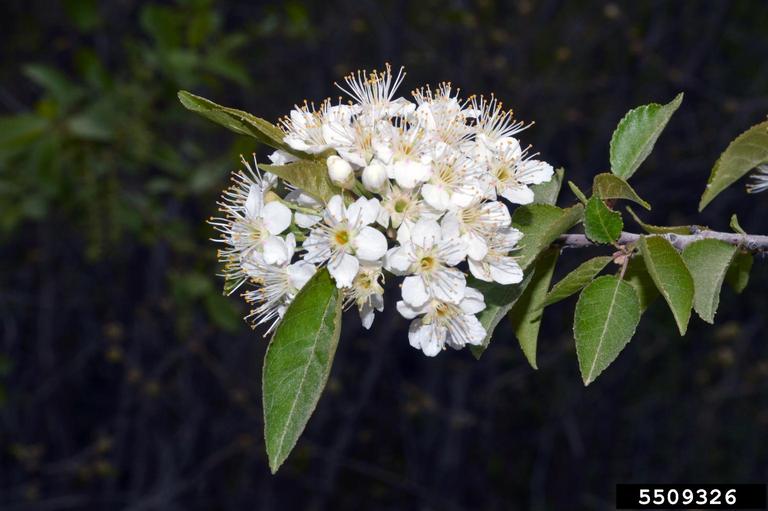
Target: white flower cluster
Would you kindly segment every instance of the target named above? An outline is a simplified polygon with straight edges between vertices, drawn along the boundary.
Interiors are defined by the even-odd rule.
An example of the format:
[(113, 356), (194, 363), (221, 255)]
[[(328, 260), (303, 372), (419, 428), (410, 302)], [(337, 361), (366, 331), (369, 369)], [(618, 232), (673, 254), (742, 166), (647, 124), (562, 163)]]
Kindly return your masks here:
[[(481, 343), (487, 333), (475, 315), (486, 307), (481, 292), (467, 286), (467, 272), (479, 280), (509, 285), (522, 281), (523, 274), (513, 255), (522, 233), (513, 228), (508, 204), (526, 204), (534, 200), (530, 185), (549, 181), (554, 171), (549, 164), (533, 159), (514, 136), (524, 128), (494, 97), (460, 99), (449, 83), (414, 90), (413, 101), (393, 97), (404, 76), (403, 69), (395, 76), (388, 65), (384, 71), (349, 75), (340, 87), (353, 101), (335, 104), (326, 99), (318, 109), (308, 104), (296, 108), (281, 122), (287, 146), (325, 159), (330, 179), (341, 191), (324, 204), (312, 198), (312, 190), (298, 190), (246, 164), (220, 203), (225, 216), (211, 221), (222, 234), (220, 256), (232, 290), (246, 283), (254, 287), (243, 294), (254, 307), (249, 317), (255, 324), (276, 323), (297, 293), (321, 265), (325, 265), (349, 305), (357, 305), (364, 327), (370, 328), (376, 311), (383, 311), (384, 273), (403, 278), (397, 310), (412, 322), (409, 331), (410, 345), (433, 357), (447, 345), (456, 348)], [(279, 150), (269, 157), (274, 164), (288, 164), (297, 158)], [(281, 199), (278, 190), (288, 191)]]

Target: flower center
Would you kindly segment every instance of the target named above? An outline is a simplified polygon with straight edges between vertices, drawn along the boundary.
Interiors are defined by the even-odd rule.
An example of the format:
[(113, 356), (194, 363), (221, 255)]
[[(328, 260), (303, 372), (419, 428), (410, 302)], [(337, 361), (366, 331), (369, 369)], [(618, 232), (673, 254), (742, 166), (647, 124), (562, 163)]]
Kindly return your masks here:
[(395, 203), (394, 208), (397, 213), (403, 213), (406, 209), (408, 205), (408, 202), (404, 199), (398, 199)]
[(420, 259), (419, 265), (422, 271), (430, 271), (435, 267), (436, 263), (434, 257), (430, 256), (425, 256)]
[(337, 245), (343, 246), (349, 243), (350, 239), (350, 235), (348, 230), (344, 229), (336, 232), (334, 236), (334, 239)]

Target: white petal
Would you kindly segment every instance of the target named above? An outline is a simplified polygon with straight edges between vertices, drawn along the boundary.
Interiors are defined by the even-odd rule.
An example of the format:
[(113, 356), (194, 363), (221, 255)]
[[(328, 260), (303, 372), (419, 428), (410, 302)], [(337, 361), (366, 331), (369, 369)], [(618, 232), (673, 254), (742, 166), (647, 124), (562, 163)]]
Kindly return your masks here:
[(462, 262), (467, 256), (465, 244), (460, 239), (444, 239), (439, 243), (437, 253), (439, 258), (446, 264), (450, 266), (455, 266)]
[[(466, 286), (466, 279), (464, 274), (460, 271), (454, 268), (444, 268), (433, 274), (433, 278), (429, 282), (429, 291), (437, 298), (444, 301), (457, 304), (462, 300)], [(405, 296), (405, 289), (403, 289), (403, 298), (408, 301)], [(405, 281), (402, 286), (405, 288)]]
[(447, 209), (451, 206), (451, 194), (443, 187), (427, 183), (421, 188), (421, 194), (424, 199), (429, 205), (438, 210), (443, 211)]
[(265, 226), (270, 233), (276, 235), (281, 233), (287, 229), (291, 223), (291, 210), (282, 203), (275, 201), (265, 204), (261, 212), (261, 214)]
[(409, 328), (409, 342), (414, 348), (421, 349), (425, 355), (433, 357), (440, 353), (444, 345), (447, 331), (446, 328), (435, 323), (425, 324), (419, 319), (412, 322)]
[(363, 303), (359, 310), (362, 326), (366, 329), (370, 329), (374, 320), (374, 315), (375, 315), (373, 307), (367, 302)]
[(461, 347), (466, 344), (481, 345), (486, 336), (486, 331), (478, 319), (474, 315), (468, 314), (462, 317), (463, 326), (460, 331), (462, 332)]
[(331, 220), (331, 224), (339, 223), (345, 220), (345, 210), (342, 197), (341, 195), (334, 195), (328, 202), (325, 212), (326, 214), (326, 218)]
[(429, 295), (425, 286), (424, 280), (418, 276), (410, 276), (405, 278), (402, 284), (402, 293), (403, 301), (414, 307), (418, 307), (426, 303), (429, 298)]
[(528, 160), (521, 163), (521, 168), (517, 171), (517, 176), (520, 182), (527, 184), (538, 184), (549, 181), (552, 177), (554, 173), (553, 167), (549, 164), (545, 162), (536, 160)]
[(245, 214), (247, 218), (259, 218), (263, 207), (263, 198), (264, 194), (260, 185), (252, 184), (249, 189), (248, 197), (247, 197), (245, 205)]
[(387, 270), (396, 275), (401, 275), (409, 271), (414, 261), (409, 250), (403, 246), (391, 248), (386, 254), (384, 261), (384, 266)]
[(490, 274), (492, 279), (499, 284), (507, 285), (521, 282), (523, 278), (523, 271), (514, 259), (510, 257), (499, 257), (490, 262)]
[(305, 261), (299, 261), (288, 266), (286, 270), (288, 274), (291, 285), (299, 291), (311, 277), (315, 274), (316, 270), (315, 266)]
[(342, 253), (334, 257), (329, 261), (328, 266), (329, 272), (336, 282), (337, 288), (350, 287), (354, 278), (358, 272), (359, 266), (359, 262), (357, 258), (351, 255)]
[(269, 236), (262, 244), (264, 261), (268, 264), (281, 266), (290, 261), (291, 252), (288, 245), (281, 237), (275, 236)]
[(403, 188), (408, 189), (413, 189), (417, 184), (425, 182), (429, 179), (431, 168), (429, 165), (413, 160), (397, 161), (392, 167), (392, 174), (397, 183)]
[(396, 308), (401, 315), (407, 319), (412, 319), (416, 317), (425, 313), (426, 305), (421, 307), (413, 307), (401, 300), (396, 303)]
[(475, 278), (488, 282), (492, 282), (493, 280), (490, 273), (490, 266), (486, 263), (482, 261), (476, 261), (472, 259), (468, 259), (468, 264), (470, 272)]
[(441, 228), (437, 221), (433, 220), (421, 220), (415, 224), (410, 234), (411, 242), (416, 245), (425, 249), (431, 248), (433, 246), (441, 239)]
[(286, 152), (281, 150), (277, 150), (268, 156), (272, 164), (277, 165), (283, 165), (291, 162), (296, 161), (296, 157)]
[(481, 292), (473, 288), (467, 287), (464, 293), (464, 297), (460, 303), (459, 306), (464, 313), (468, 314), (476, 314), (485, 309), (485, 305), (484, 298)]
[(309, 228), (318, 223), (322, 218), (316, 215), (311, 215), (299, 212), (294, 212), (294, 218), (296, 225), (304, 229)]
[(485, 202), (481, 207), (482, 211), (482, 217), (486, 219), (497, 228), (508, 227), (511, 222), (511, 218), (508, 207), (503, 203), (499, 201)]
[(309, 262), (320, 263), (325, 261), (330, 255), (330, 243), (326, 234), (322, 230), (316, 229), (311, 231), (307, 239), (303, 242), (302, 247), (306, 252), (304, 259)]
[(534, 199), (534, 192), (524, 185), (518, 185), (516, 186), (508, 186), (500, 191), (501, 195), (512, 203), (524, 205), (532, 203)]
[(467, 255), (470, 259), (481, 260), (485, 257), (488, 251), (488, 246), (486, 240), (481, 236), (473, 232), (468, 232), (461, 236), (461, 240), (465, 245)]
[(285, 237), (285, 241), (289, 251), (288, 261), (289, 260), (293, 257), (296, 247), (296, 242), (295, 235), (292, 233), (288, 233)]
[(460, 223), (455, 213), (449, 212), (445, 214), (440, 223), (441, 225), (441, 237), (444, 239), (455, 239), (460, 238)]
[(369, 226), (365, 226), (355, 236), (352, 241), (353, 246), (356, 254), (361, 260), (370, 261), (376, 261), (383, 257), (387, 251), (387, 241), (385, 236), (378, 230)]

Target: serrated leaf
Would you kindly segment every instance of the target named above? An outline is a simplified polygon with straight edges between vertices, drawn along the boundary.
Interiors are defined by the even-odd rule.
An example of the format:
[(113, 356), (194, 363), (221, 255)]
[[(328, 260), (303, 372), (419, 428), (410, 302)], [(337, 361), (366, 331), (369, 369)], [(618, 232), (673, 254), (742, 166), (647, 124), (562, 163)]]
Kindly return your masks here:
[(285, 460), (297, 442), (317, 404), (328, 378), (339, 339), (342, 307), (342, 296), (325, 268), (316, 273), (298, 294), (275, 331), (266, 353), (263, 371), (263, 399), (266, 447), (271, 471), (275, 473)]
[(588, 285), (581, 293), (576, 306), (574, 321), (574, 331), (577, 355), (581, 373), (585, 386), (589, 384), (613, 362), (633, 336), (640, 319), (641, 312), (638, 298), (632, 286), (614, 276), (607, 275), (598, 278)]
[(746, 233), (742, 227), (741, 226), (736, 214), (732, 214), (730, 221), (730, 226), (733, 231), (739, 234), (746, 235)]
[(683, 93), (679, 93), (670, 103), (664, 105), (653, 103), (632, 109), (622, 118), (612, 136), (610, 144), (610, 160), (612, 173), (626, 180), (630, 178), (651, 152), (658, 138), (670, 119), (683, 100)]
[(538, 335), (543, 314), (542, 303), (550, 283), (560, 251), (556, 248), (549, 248), (537, 260), (533, 269), (533, 275), (529, 284), (509, 312), (509, 316), (514, 331), (523, 352), (530, 365), (537, 370), (536, 356)]
[(576, 184), (571, 181), (568, 181), (568, 185), (572, 192), (582, 204), (586, 205), (588, 201), (586, 196)]
[(633, 219), (646, 233), (653, 234), (667, 234), (671, 233), (684, 235), (691, 234), (691, 226), (657, 226), (644, 223), (632, 209), (630, 206), (627, 206), (627, 210)]
[(639, 197), (632, 187), (626, 181), (619, 177), (609, 173), (603, 173), (595, 176), (593, 183), (593, 194), (603, 199), (622, 199), (632, 201), (644, 207), (645, 209), (650, 210), (651, 208), (650, 204)]
[(295, 150), (283, 142), (284, 134), (278, 126), (244, 111), (219, 105), (207, 99), (185, 91), (178, 91), (178, 97), (182, 105), (189, 110), (197, 113), (227, 128), (236, 133), (253, 137), (259, 142), (276, 149), (280, 149), (303, 159), (311, 159), (315, 157), (304, 152)]
[(703, 210), (711, 201), (725, 189), (760, 164), (768, 161), (768, 120), (750, 128), (735, 138), (721, 155), (712, 169), (707, 186), (700, 200), (699, 211)]
[(647, 270), (661, 294), (667, 302), (673, 314), (681, 335), (685, 334), (690, 317), (694, 298), (694, 280), (681, 256), (673, 246), (663, 236), (642, 236), (637, 244), (645, 260)]
[(737, 252), (725, 276), (725, 280), (734, 290), (738, 295), (748, 286), (750, 272), (754, 261), (752, 254), (744, 252)]
[(520, 243), (521, 249), (514, 254), (518, 263), (524, 270), (537, 258), (540, 253), (551, 245), (559, 236), (567, 231), (581, 219), (584, 209), (580, 204), (564, 209), (549, 205), (541, 204), (530, 204), (516, 208), (512, 216), (512, 226), (523, 233), (523, 237)]
[(592, 241), (598, 243), (612, 243), (618, 240), (623, 228), (623, 221), (619, 212), (614, 211), (607, 207), (601, 198), (595, 197), (591, 197), (585, 209), (584, 226), (586, 236)]
[(481, 345), (471, 345), (470, 349), (475, 358), (479, 360), (489, 344), (494, 331), (499, 322), (504, 318), (522, 294), (529, 283), (533, 274), (533, 270), (529, 270), (524, 273), (524, 278), (520, 283), (512, 285), (503, 285), (493, 282), (484, 282), (469, 276), (467, 280), (467, 285), (478, 290), (483, 294), (486, 308), (476, 315), (486, 331), (486, 335)]
[(612, 256), (600, 256), (584, 262), (558, 282), (549, 292), (543, 301), (542, 306), (547, 306), (558, 302), (578, 292), (592, 281), (598, 273), (603, 270), (612, 259)]
[(640, 303), (641, 311), (645, 311), (650, 304), (659, 296), (659, 292), (652, 278), (648, 272), (646, 266), (643, 256), (638, 253), (631, 258), (628, 264), (623, 280), (632, 285), (636, 292)]
[(327, 168), (325, 162), (318, 161), (301, 160), (283, 165), (259, 165), (259, 168), (263, 171), (272, 173), (291, 184), (303, 190), (308, 194), (321, 201), (326, 202), (334, 195), (342, 193), (340, 189), (330, 181)]
[(713, 239), (704, 239), (692, 243), (683, 249), (682, 256), (694, 280), (694, 308), (699, 316), (708, 323), (713, 323), (719, 302), (720, 291), (728, 269), (736, 252), (736, 247), (722, 241)]
[(531, 188), (534, 193), (534, 198), (533, 202), (539, 204), (544, 204), (555, 205), (561, 189), (564, 173), (564, 168), (557, 168), (550, 181), (540, 184), (532, 185)]

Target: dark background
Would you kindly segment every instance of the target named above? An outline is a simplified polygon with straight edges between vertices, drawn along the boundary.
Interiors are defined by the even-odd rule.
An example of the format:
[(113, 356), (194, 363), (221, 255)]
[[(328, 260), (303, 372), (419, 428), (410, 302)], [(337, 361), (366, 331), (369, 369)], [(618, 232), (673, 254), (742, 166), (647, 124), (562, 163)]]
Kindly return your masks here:
[[(524, 120), (537, 122), (522, 138), (584, 189), (608, 164), (608, 144), (613, 128), (628, 108), (653, 101), (666, 102), (684, 90), (685, 101), (632, 183), (655, 207), (644, 219), (658, 224), (700, 223), (724, 230), (735, 211), (748, 232), (768, 233), (767, 197), (746, 197), (741, 184), (724, 193), (700, 216), (695, 210), (713, 162), (733, 137), (768, 114), (768, 3), (761, 1), (404, 1), (172, 2), (4, 0), (0, 26), (0, 510), (363, 509), (612, 509), (615, 482), (765, 482), (768, 478), (768, 352), (766, 340), (766, 260), (757, 260), (749, 289), (739, 297), (726, 288), (714, 328), (695, 318), (682, 340), (664, 303), (657, 301), (645, 315), (636, 336), (614, 365), (586, 390), (581, 382), (572, 341), (573, 298), (547, 310), (539, 341), (540, 370), (529, 368), (505, 322), (480, 363), (464, 350), (429, 359), (407, 345), (406, 322), (393, 313), (378, 317), (372, 333), (362, 331), (355, 313), (348, 316), (327, 391), (290, 459), (275, 477), (269, 474), (263, 446), (259, 371), (267, 342), (241, 322), (245, 310), (237, 297), (222, 297), (208, 219), (240, 152), (266, 151), (181, 109), (174, 94), (181, 87), (275, 121), (296, 102), (338, 94), (332, 83), (356, 68), (407, 65), (404, 93), (426, 82), (451, 81), (468, 93), (497, 93)], [(559, 276), (589, 254), (570, 251), (563, 256)], [(575, 200), (566, 190), (561, 204)]]

